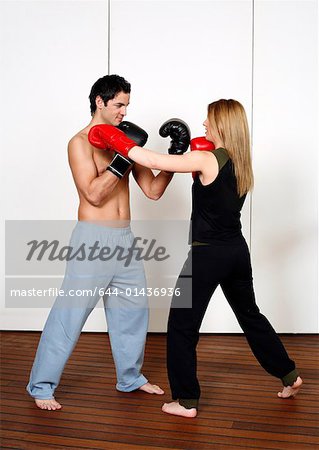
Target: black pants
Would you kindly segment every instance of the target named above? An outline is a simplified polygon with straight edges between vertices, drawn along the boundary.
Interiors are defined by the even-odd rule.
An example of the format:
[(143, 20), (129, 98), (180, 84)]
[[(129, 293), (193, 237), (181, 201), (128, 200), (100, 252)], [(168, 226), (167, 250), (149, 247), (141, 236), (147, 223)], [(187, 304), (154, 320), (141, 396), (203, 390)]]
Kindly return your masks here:
[[(252, 273), (249, 250), (243, 237), (231, 244), (217, 244), (192, 247), (176, 284), (176, 292), (181, 292), (179, 296), (174, 295), (169, 315), (167, 341), (167, 359), (168, 373), (173, 399), (200, 399), (200, 388), (196, 372), (197, 361), (196, 354), (196, 348), (199, 338), (199, 330), (210, 299), (217, 286), (220, 285), (245, 335), (253, 353), (263, 368), (272, 375), (282, 379), (285, 385), (292, 384), (297, 377), (294, 361), (290, 359), (282, 343), (266, 317), (261, 314), (255, 300), (252, 277)], [(285, 378), (289, 374), (293, 375), (292, 382), (285, 383)], [(192, 286), (189, 290), (189, 285), (190, 275), (192, 280)], [(192, 300), (192, 307), (184, 307), (189, 305)]]

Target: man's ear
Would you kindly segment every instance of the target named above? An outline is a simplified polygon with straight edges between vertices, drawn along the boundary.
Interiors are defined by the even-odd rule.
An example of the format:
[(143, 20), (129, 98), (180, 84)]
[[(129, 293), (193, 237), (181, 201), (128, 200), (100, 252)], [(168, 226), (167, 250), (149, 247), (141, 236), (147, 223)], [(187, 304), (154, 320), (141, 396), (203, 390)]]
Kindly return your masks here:
[(101, 97), (98, 95), (95, 100), (96, 105), (98, 109), (102, 109), (105, 106), (103, 101)]

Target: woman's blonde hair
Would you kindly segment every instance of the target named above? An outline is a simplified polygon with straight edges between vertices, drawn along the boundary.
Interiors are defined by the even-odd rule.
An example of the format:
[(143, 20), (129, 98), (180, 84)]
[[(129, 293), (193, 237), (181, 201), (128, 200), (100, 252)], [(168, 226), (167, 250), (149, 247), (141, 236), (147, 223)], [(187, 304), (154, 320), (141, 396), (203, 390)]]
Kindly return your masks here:
[(208, 105), (208, 120), (213, 132), (217, 133), (222, 141), (233, 163), (237, 182), (237, 190), (240, 197), (253, 188), (253, 177), (250, 140), (248, 124), (246, 114), (244, 108), (238, 101), (230, 99), (229, 100), (221, 99)]

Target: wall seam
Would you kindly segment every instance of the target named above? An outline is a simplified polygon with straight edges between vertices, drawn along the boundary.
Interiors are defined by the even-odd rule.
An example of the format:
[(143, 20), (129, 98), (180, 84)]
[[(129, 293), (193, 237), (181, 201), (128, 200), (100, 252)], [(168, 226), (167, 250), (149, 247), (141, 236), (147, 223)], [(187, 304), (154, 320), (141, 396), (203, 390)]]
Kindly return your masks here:
[(108, 32), (107, 36), (108, 42), (107, 46), (108, 50), (108, 55), (107, 70), (107, 74), (110, 75), (110, 58), (111, 40), (111, 0), (108, 0), (108, 9), (107, 26)]

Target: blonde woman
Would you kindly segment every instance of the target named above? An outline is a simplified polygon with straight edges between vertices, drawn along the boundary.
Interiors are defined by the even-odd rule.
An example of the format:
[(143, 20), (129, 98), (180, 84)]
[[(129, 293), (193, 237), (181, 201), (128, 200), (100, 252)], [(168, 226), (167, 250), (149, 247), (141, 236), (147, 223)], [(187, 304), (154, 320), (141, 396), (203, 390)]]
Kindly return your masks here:
[[(283, 399), (296, 395), (301, 386), (302, 381), (298, 374), (294, 361), (290, 359), (282, 343), (266, 317), (261, 314), (255, 300), (249, 249), (241, 231), (240, 212), (244, 203), (246, 195), (253, 187), (253, 178), (249, 132), (245, 110), (238, 101), (221, 99), (210, 104), (204, 126), (206, 130), (206, 138), (196, 138), (191, 141), (191, 152), (183, 155), (163, 155), (137, 146), (117, 129), (107, 126), (96, 127), (92, 141), (100, 140), (104, 147), (115, 150), (124, 156), (146, 167), (173, 172), (193, 172), (194, 180), (192, 191), (192, 246), (176, 285), (180, 288), (181, 296), (173, 296), (168, 323), (167, 352), (168, 373), (173, 401), (163, 405), (162, 410), (167, 413), (187, 417), (196, 417), (200, 395), (200, 387), (196, 371), (196, 348), (199, 337), (199, 330), (211, 297), (219, 284), (222, 290), (244, 332), (251, 349), (261, 366), (269, 373), (282, 380), (283, 388), (277, 395)], [(191, 300), (191, 308), (188, 303), (187, 290), (185, 283), (190, 274), (192, 279)], [(177, 142), (176, 132), (169, 135)]]

